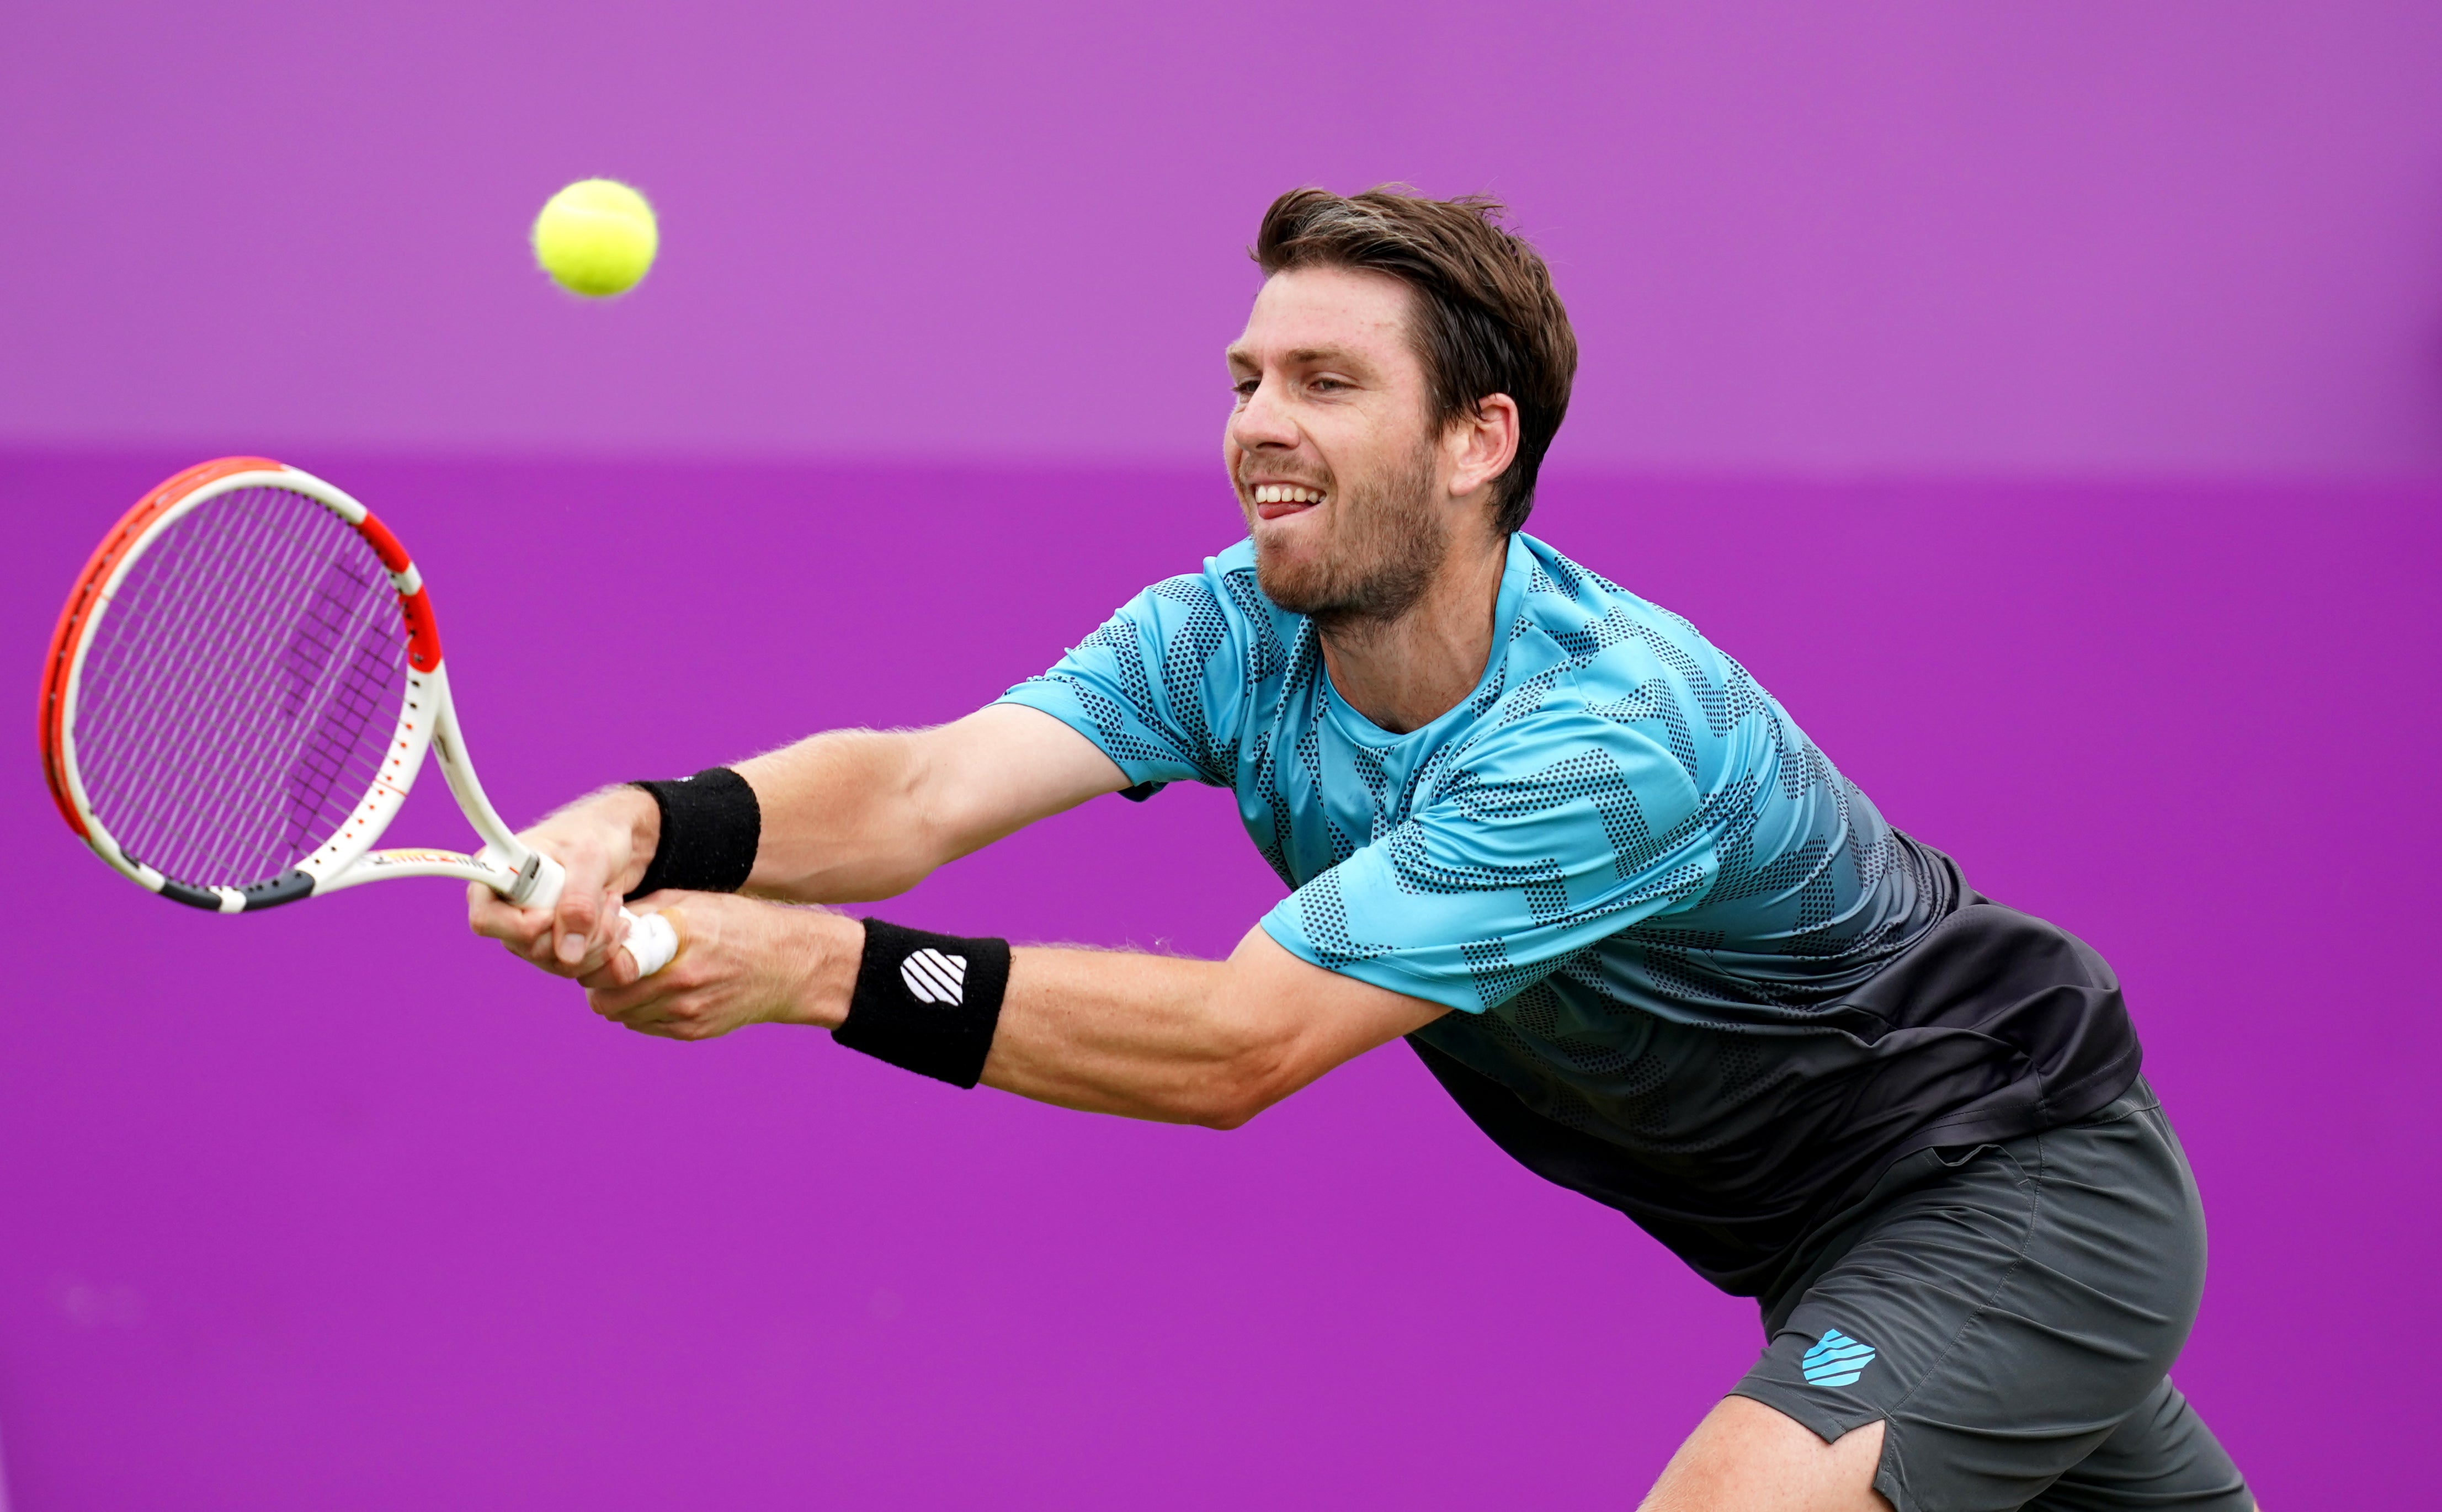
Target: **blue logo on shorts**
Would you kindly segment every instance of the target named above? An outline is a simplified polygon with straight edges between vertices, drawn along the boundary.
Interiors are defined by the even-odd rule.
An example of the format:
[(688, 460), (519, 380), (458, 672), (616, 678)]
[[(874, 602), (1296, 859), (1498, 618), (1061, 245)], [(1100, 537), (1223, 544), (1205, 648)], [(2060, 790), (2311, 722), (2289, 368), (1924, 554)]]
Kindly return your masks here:
[(1832, 1329), (1828, 1331), (1801, 1358), (1801, 1369), (1808, 1383), (1834, 1387), (1845, 1387), (1858, 1380), (1865, 1368), (1874, 1360), (1876, 1353), (1873, 1347)]

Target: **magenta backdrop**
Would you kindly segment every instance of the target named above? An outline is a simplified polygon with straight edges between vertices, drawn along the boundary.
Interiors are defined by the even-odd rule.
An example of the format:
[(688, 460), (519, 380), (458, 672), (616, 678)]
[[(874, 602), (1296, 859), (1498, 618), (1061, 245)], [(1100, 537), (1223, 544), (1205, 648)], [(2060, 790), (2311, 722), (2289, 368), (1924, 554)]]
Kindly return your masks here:
[[(1, 767), (0, 837), (24, 876), (0, 1067), (0, 1415), (19, 1510), (494, 1506), (1041, 1508), (1627, 1505), (1760, 1342), (1750, 1305), (1711, 1293), (1619, 1217), (1508, 1166), (1397, 1046), (1364, 1059), (1231, 1136), (1097, 1119), (928, 1084), (784, 1029), (689, 1047), (629, 1035), (590, 1017), (574, 993), (463, 937), (453, 888), (412, 883), (231, 920), (149, 900), (84, 854), (54, 817), (27, 750)], [(2277, 1507), (2418, 1502), (2438, 1331), (2420, 1299), (2436, 1243), (2433, 940), (2434, 563), (2442, 492), (2204, 486), (1685, 483), (1559, 475), (1536, 522), (1559, 546), (1687, 614), (1755, 671), (1897, 822), (1958, 855), (1987, 892), (2073, 927), (2117, 963), (2210, 1203), (2214, 1250), (2204, 1317), (2178, 1374)], [(1227, 543), (1230, 506), (1204, 473), (443, 463), (311, 453), (294, 457), (360, 493), (398, 527), (432, 583), (474, 754), (513, 816), (600, 781), (731, 758), (813, 726), (954, 717), (1049, 660), (1136, 588)], [(1220, 794), (1175, 788), (1143, 808), (1103, 799), (952, 868), (889, 910), (911, 923), (1220, 953), (1277, 894)], [(27, 678), (58, 596), (106, 519), (187, 455), (0, 455), (0, 507), (17, 526), (0, 627)], [(464, 830), (435, 780), (392, 833), (446, 843)]]
[[(947, 719), (1044, 664), (1136, 589), (1232, 534), (1209, 465), (1257, 211), (1294, 182), (1503, 192), (1552, 257), (1587, 355), (1537, 529), (1695, 621), (1750, 665), (1896, 821), (1960, 857), (1980, 887), (2084, 934), (2117, 962), (2212, 1208), (2215, 1256), (2204, 1318), (2179, 1374), (2277, 1508), (2416, 1503), (2437, 1350), (2419, 1290), (2436, 1249), (2434, 664), (2442, 485), (2298, 480), (2442, 474), (2442, 18), (2431, 0), (1896, 0), (1873, 6), (1596, 3), (884, 6), (94, 2), (10, 11), (0, 72), (0, 511), (14, 529), (0, 626), (27, 678), (73, 570), (112, 515), (174, 466), (245, 446), (326, 471), (392, 518), (431, 577), (481, 766), (513, 815), (618, 776), (686, 770), (829, 724)], [(148, 901), (78, 850), (22, 753), (0, 767), (0, 837), (32, 878), (0, 1031), (0, 1430), (16, 1509), (800, 1506), (1177, 1508), (1628, 1504), (1759, 1342), (1750, 1306), (1710, 1293), (1621, 1219), (1509, 1167), (1394, 1047), (1228, 1137), (1086, 1118), (929, 1084), (779, 1029), (688, 1047), (624, 1036), (460, 930), (450, 888), (409, 884), (237, 921)], [(1103, 800), (961, 865), (890, 909), (912, 923), (1221, 953), (1277, 894), (1218, 794), (1175, 789), (1143, 808)], [(585, 306), (540, 284), (521, 235), (550, 190), (592, 172), (638, 181), (665, 210), (665, 262), (634, 297)], [(411, 804), (401, 841), (462, 834), (438, 784)]]
[[(1268, 198), (1298, 182), (1502, 191), (1552, 255), (1588, 354), (1561, 461), (1617, 469), (2442, 473), (2442, 17), (2433, 0), (1875, 0), (1875, 4), (1240, 0), (1228, 6), (1054, 0), (818, 6), (774, 1), (83, 0), (9, 7), (0, 69), (0, 444), (424, 447), (1167, 463), (1206, 456), (1252, 275), (1241, 253)], [(630, 301), (586, 308), (543, 287), (521, 244), (527, 220), (560, 183), (594, 172), (633, 178), (665, 211), (665, 263)]]

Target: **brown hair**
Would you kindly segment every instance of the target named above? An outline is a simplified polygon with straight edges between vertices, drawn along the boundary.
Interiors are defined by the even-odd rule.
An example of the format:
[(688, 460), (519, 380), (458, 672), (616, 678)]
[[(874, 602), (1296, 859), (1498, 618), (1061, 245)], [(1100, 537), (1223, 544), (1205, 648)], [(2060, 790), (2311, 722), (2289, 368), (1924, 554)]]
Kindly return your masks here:
[(1405, 282), (1415, 293), (1412, 337), (1428, 376), (1436, 427), (1474, 414), (1483, 397), (1507, 393), (1519, 408), (1520, 436), (1516, 457), (1495, 484), (1495, 522), (1504, 533), (1521, 529), (1531, 509), (1539, 467), (1566, 412), (1577, 355), (1574, 333), (1544, 262), (1527, 242), (1499, 223), (1505, 207), (1485, 195), (1431, 200), (1399, 185), (1383, 185), (1345, 198), (1316, 187), (1291, 191), (1275, 200), (1263, 218), (1251, 255), (1267, 276), (1303, 266), (1337, 266), (1383, 273)]

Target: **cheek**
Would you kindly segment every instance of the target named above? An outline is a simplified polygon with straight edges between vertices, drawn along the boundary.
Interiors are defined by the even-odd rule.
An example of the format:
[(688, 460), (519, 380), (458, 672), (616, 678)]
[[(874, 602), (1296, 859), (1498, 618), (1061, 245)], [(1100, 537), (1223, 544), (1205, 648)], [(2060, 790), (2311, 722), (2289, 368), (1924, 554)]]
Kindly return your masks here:
[(1326, 423), (1313, 426), (1309, 432), (1313, 455), (1334, 484), (1360, 488), (1382, 478), (1391, 464), (1413, 444), (1412, 439), (1397, 428), (1384, 425), (1376, 416), (1355, 411), (1331, 414)]

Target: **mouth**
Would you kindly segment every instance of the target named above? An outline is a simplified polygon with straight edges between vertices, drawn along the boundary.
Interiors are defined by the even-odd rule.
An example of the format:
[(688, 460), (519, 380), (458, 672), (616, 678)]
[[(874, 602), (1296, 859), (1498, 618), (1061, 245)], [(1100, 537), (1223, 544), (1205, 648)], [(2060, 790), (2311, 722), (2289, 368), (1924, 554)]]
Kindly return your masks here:
[(1326, 495), (1323, 490), (1289, 483), (1260, 483), (1250, 488), (1251, 501), (1259, 517), (1267, 520), (1280, 519), (1308, 510), (1324, 501)]

